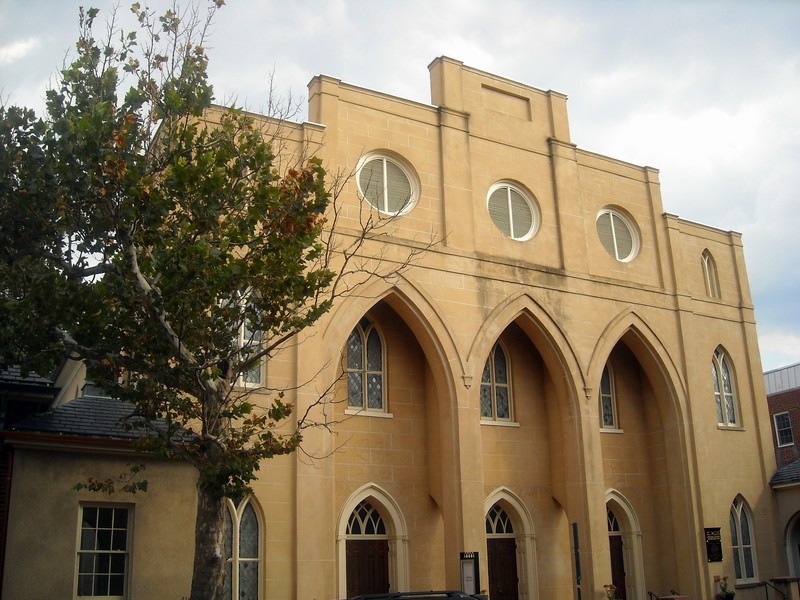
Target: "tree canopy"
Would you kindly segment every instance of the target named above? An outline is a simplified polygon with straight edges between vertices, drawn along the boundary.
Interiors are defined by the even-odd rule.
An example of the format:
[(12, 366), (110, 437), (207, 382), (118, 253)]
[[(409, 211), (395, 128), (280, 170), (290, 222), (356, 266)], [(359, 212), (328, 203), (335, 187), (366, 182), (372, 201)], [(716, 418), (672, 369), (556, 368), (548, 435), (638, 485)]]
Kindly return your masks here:
[[(249, 395), (261, 382), (258, 366), (287, 340), (319, 319), (331, 306), (336, 275), (329, 267), (330, 249), (320, 240), (331, 198), (320, 161), (312, 159), (294, 169), (278, 172), (273, 147), (250, 115), (234, 108), (221, 109), (213, 123), (204, 118), (213, 107), (204, 44), (208, 22), (223, 2), (215, 0), (207, 12), (170, 10), (159, 17), (136, 3), (132, 8), (139, 31), (124, 32), (112, 18), (103, 39), (94, 38), (97, 9), (80, 10), (80, 30), (74, 58), (46, 97), (46, 116), (15, 106), (0, 106), (0, 345), (0, 366), (15, 364), (45, 374), (66, 357), (86, 362), (89, 377), (113, 396), (132, 402), (139, 417), (167, 422), (165, 436), (149, 438), (147, 449), (184, 458), (198, 469), (198, 511), (192, 600), (218, 597), (222, 584), (223, 498), (246, 494), (262, 460), (295, 450), (301, 439), (300, 428), (278, 431), (292, 409), (278, 393), (269, 406), (258, 406)], [(177, 443), (169, 434), (180, 428), (195, 434)]]

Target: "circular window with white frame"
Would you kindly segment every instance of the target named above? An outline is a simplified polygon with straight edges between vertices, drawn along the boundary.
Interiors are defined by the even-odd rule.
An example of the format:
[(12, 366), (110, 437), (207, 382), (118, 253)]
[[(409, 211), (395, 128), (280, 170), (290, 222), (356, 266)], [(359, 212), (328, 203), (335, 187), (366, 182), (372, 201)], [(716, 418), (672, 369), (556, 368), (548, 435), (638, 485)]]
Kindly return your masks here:
[(640, 248), (640, 242), (638, 230), (633, 220), (619, 209), (607, 207), (600, 210), (596, 219), (597, 234), (602, 245), (611, 257), (620, 262), (630, 262), (637, 256)]
[(506, 236), (517, 241), (524, 241), (533, 237), (539, 228), (539, 210), (534, 199), (518, 187), (508, 182), (498, 182), (489, 189), (487, 200), (487, 206), (490, 217), (499, 230)]
[(357, 166), (356, 170), (359, 193), (369, 204), (381, 212), (391, 215), (401, 215), (410, 211), (415, 205), (419, 197), (418, 193), (419, 187), (418, 179), (409, 165), (400, 159), (389, 154), (377, 152), (373, 152), (362, 157)]

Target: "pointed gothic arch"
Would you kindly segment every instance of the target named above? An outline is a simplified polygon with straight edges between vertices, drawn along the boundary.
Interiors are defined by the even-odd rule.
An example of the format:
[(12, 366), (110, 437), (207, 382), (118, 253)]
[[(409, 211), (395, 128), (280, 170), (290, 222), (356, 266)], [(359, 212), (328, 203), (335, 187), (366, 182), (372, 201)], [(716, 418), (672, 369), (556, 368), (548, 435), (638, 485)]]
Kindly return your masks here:
[(537, 563), (536, 548), (536, 539), (533, 520), (527, 508), (520, 498), (506, 487), (499, 487), (487, 496), (484, 503), (484, 515), (488, 516), (495, 506), (501, 508), (510, 520), (516, 545), (516, 568), (519, 581), (518, 588), (520, 600), (538, 600), (538, 578), (536, 568)]
[(365, 500), (377, 512), (385, 528), (385, 534), (389, 547), (388, 569), (389, 575), (390, 591), (405, 591), (409, 588), (408, 528), (404, 516), (397, 503), (391, 495), (375, 483), (368, 483), (354, 491), (343, 505), (337, 520), (337, 573), (339, 598), (347, 598), (347, 551), (348, 529), (353, 513)]
[(615, 489), (609, 489), (606, 493), (606, 504), (609, 521), (609, 542), (612, 564), (612, 572), (614, 568), (614, 560), (615, 545), (611, 539), (618, 536), (621, 543), (621, 559), (624, 565), (625, 595), (620, 594), (616, 596), (632, 600), (645, 597), (646, 593), (646, 587), (644, 577), (644, 562), (642, 544), (642, 533), (637, 514), (626, 497)]

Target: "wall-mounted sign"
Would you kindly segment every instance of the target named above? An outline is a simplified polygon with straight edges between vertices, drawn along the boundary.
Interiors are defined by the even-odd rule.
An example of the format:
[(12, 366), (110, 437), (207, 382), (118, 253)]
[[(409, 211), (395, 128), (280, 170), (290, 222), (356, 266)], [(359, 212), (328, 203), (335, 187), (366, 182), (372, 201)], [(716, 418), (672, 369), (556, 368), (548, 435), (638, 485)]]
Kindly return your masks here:
[(480, 591), (480, 581), (479, 552), (460, 552), (461, 574), (461, 580), (462, 590), (468, 594), (478, 594)]
[(723, 558), (720, 528), (704, 528), (705, 534), (707, 558), (707, 562), (721, 562)]

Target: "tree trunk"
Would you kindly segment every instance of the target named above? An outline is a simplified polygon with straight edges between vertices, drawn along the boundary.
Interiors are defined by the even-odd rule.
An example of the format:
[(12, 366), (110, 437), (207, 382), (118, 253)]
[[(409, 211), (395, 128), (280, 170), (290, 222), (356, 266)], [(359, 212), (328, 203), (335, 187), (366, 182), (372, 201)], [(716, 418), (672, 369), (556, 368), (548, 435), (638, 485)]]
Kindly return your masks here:
[(197, 510), (195, 534), (195, 549), (190, 600), (222, 600), (224, 588), (225, 565), (224, 546), (225, 525), (224, 514), (225, 507), (224, 498), (220, 497), (217, 491), (200, 481), (197, 487)]

